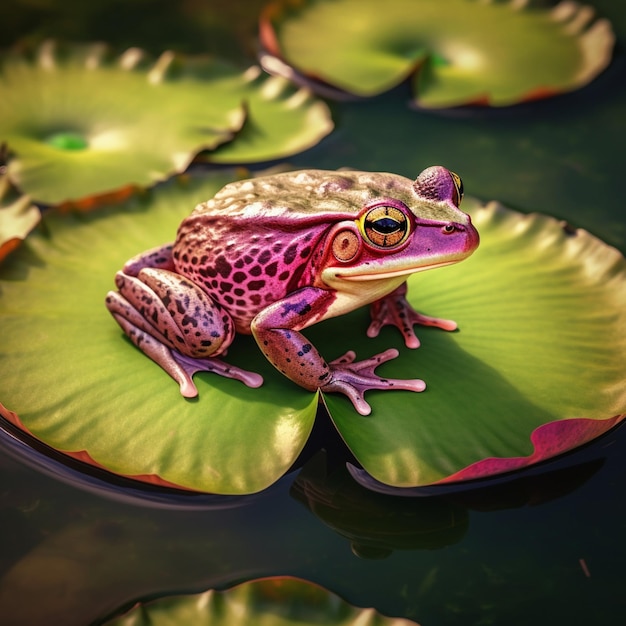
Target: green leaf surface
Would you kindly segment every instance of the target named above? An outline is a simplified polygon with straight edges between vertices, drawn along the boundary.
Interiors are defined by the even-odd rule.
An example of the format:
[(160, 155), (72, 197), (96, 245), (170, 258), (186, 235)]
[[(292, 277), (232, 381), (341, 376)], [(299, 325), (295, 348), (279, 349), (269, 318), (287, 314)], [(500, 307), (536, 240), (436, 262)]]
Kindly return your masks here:
[[(364, 468), (380, 482), (398, 486), (417, 486), (436, 482), (475, 478), (517, 469), (574, 448), (612, 427), (626, 412), (626, 262), (621, 254), (585, 231), (569, 231), (558, 220), (537, 214), (523, 215), (493, 202), (485, 206), (468, 198), (462, 207), (470, 213), (481, 235), (481, 245), (472, 257), (458, 265), (414, 275), (409, 280), (409, 300), (419, 311), (456, 319), (460, 330), (450, 334), (430, 328), (419, 329), (422, 345), (416, 352), (401, 348), (401, 357), (379, 369), (390, 377), (422, 377), (428, 386), (424, 393), (394, 392), (367, 396), (373, 410), (371, 417), (356, 419), (350, 404), (341, 397), (326, 395), (324, 399), (341, 435)], [(400, 343), (391, 330), (377, 338), (364, 356)], [(338, 325), (328, 332), (341, 332)]]
[(249, 389), (240, 382), (207, 374), (195, 375), (200, 398), (190, 401), (182, 398), (175, 382), (127, 341), (103, 304), (107, 290), (114, 288), (113, 277), (127, 259), (142, 250), (173, 239), (178, 225), (198, 202), (208, 199), (229, 179), (224, 175), (204, 181), (173, 182), (141, 197), (133, 197), (122, 206), (90, 214), (64, 215), (47, 214), (44, 229), (33, 236), (4, 263), (0, 275), (0, 324), (2, 331), (0, 370), (0, 401), (8, 408), (2, 413), (54, 448), (121, 474), (202, 491), (237, 494), (261, 490), (281, 477), (293, 463), (308, 438), (316, 413), (318, 399), (276, 374), (250, 337), (243, 337), (230, 349), (227, 361), (262, 374), (267, 382), (259, 389)]
[(203, 624), (215, 626), (231, 626), (235, 624), (246, 624), (262, 626), (302, 626), (320, 624), (335, 626), (416, 626), (415, 622), (406, 619), (384, 617), (372, 608), (353, 607), (334, 594), (319, 586), (304, 580), (290, 577), (273, 577), (250, 581), (224, 591), (210, 590), (200, 594), (168, 597), (145, 604), (139, 604), (123, 616), (106, 623), (112, 626), (162, 626), (178, 624)]
[(359, 96), (372, 96), (386, 91), (413, 75), (416, 102), (421, 107), (436, 108), (478, 103), (500, 106), (572, 90), (587, 84), (607, 66), (611, 59), (614, 37), (610, 23), (604, 19), (595, 20), (593, 9), (566, 0), (550, 10), (529, 8), (525, 1), (421, 0), (389, 0), (382, 11), (378, 0), (278, 0), (268, 5), (261, 20), (261, 40), (269, 53), (281, 58), (301, 76), (313, 84), (320, 82)]
[(148, 186), (186, 168), (199, 151), (214, 149), (234, 140), (238, 147), (224, 151), (216, 160), (229, 163), (278, 158), (311, 147), (333, 128), (326, 104), (312, 98), (309, 93), (286, 85), (284, 79), (264, 79), (256, 66), (245, 71), (211, 58), (182, 57), (166, 51), (155, 62), (135, 47), (113, 59), (102, 45), (61, 47), (49, 42), (40, 47), (32, 60), (23, 55), (11, 54), (4, 59), (0, 76), (0, 142), (5, 141), (13, 154), (7, 169), (11, 180), (38, 202), (56, 204), (106, 194), (127, 186)]

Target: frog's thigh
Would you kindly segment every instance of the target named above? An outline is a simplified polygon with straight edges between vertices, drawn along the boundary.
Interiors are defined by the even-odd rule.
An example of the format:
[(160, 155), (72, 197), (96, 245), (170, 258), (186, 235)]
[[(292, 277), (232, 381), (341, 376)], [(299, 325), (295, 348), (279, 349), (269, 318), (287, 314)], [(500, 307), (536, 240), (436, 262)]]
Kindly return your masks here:
[(293, 381), (307, 389), (314, 390), (325, 384), (330, 375), (330, 368), (314, 346), (298, 331), (320, 320), (334, 299), (332, 293), (318, 288), (308, 287), (299, 290), (274, 303), (259, 313), (252, 322), (251, 329), (258, 344), (266, 357), (276, 368)]
[(160, 269), (146, 268), (141, 270), (137, 278), (126, 276), (123, 272), (116, 275), (116, 283), (120, 292), (148, 324), (157, 331), (157, 337), (163, 337), (168, 346), (188, 356), (202, 358), (221, 354), (230, 344), (234, 336), (234, 326), (229, 315), (194, 283), (176, 273)]
[(143, 252), (133, 257), (126, 262), (122, 271), (127, 275), (132, 276), (138, 276), (139, 272), (145, 268), (154, 268), (174, 271), (174, 263), (172, 253), (173, 243), (162, 245)]

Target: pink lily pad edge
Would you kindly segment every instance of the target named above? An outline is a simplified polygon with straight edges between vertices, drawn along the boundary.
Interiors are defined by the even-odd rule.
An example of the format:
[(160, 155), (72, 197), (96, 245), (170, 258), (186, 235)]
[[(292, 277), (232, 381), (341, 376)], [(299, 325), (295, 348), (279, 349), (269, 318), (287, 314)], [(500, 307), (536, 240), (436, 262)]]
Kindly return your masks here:
[[(350, 463), (346, 464), (349, 472), (355, 481), (370, 490), (395, 496), (420, 496), (441, 495), (459, 490), (480, 489), (491, 479), (500, 481), (516, 479), (523, 470), (534, 468), (547, 470), (552, 468), (552, 463), (562, 460), (564, 456), (581, 448), (613, 430), (626, 420), (626, 413), (605, 419), (575, 418), (557, 420), (543, 424), (532, 431), (530, 435), (530, 440), (533, 446), (533, 452), (527, 456), (509, 457), (491, 457), (479, 460), (452, 474), (432, 483), (413, 487), (401, 487), (388, 485), (376, 479), (365, 470)], [(575, 457), (571, 464), (576, 464)]]
[[(196, 490), (166, 480), (155, 474), (148, 474), (128, 475), (115, 472), (109, 468), (95, 460), (86, 450), (79, 450), (73, 451), (69, 450), (55, 449), (55, 451), (77, 461), (104, 471), (110, 475), (122, 477), (155, 486), (185, 491), (191, 493), (201, 493)], [(0, 401), (0, 416), (6, 420), (12, 425), (30, 437), (39, 441), (35, 434), (30, 431), (17, 414), (6, 407)]]
[(610, 430), (626, 418), (626, 415), (620, 415), (602, 420), (583, 418), (573, 418), (546, 423), (538, 427), (531, 433), (530, 438), (534, 448), (533, 454), (523, 457), (498, 458), (492, 457), (478, 461), (433, 484), (444, 484), (477, 479), (515, 471), (559, 456), (588, 443)]

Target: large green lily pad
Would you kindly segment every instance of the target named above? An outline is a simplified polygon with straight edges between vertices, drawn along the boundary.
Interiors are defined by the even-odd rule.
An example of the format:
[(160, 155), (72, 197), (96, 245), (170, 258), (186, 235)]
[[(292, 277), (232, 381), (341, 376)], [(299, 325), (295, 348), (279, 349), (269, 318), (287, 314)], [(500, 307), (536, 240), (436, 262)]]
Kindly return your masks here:
[[(386, 376), (425, 379), (428, 388), (421, 394), (400, 391), (368, 392), (373, 414), (362, 418), (345, 397), (330, 394), (323, 397), (338, 430), (362, 466), (380, 482), (403, 487), (492, 475), (532, 464), (578, 446), (610, 428), (626, 414), (626, 263), (620, 253), (583, 231), (572, 231), (550, 217), (524, 214), (467, 198), (463, 203), (481, 233), (482, 245), (468, 261), (410, 277), (410, 299), (420, 311), (456, 319), (461, 331), (451, 333), (425, 327), (418, 332), (423, 345), (417, 350), (406, 349), (396, 329), (386, 328), (376, 340), (365, 337), (369, 314), (363, 310), (308, 328), (306, 334), (329, 360), (352, 348), (360, 359), (394, 346), (400, 350), (399, 358), (378, 368)], [(199, 399), (183, 400), (175, 382), (127, 341), (102, 304), (117, 269), (133, 254), (172, 239), (178, 224), (198, 201), (210, 197), (226, 180), (225, 176), (205, 180), (177, 181), (97, 214), (45, 215), (45, 227), (9, 257), (0, 271), (0, 323), (3, 330), (0, 366), (0, 413), (50, 446), (125, 476), (202, 491), (231, 494), (256, 492), (275, 481), (292, 465), (307, 441), (317, 410), (317, 398), (281, 376), (264, 359), (251, 337), (239, 337), (228, 353), (230, 363), (263, 374), (266, 383), (256, 390), (209, 373), (196, 374)]]
[[(418, 397), (402, 392), (380, 395), (370, 394), (373, 418), (356, 423), (347, 402), (330, 394), (324, 398), (335, 424), (359, 462), (376, 479), (386, 484), (405, 487), (491, 476), (528, 466), (572, 449), (607, 431), (626, 416), (626, 261), (620, 253), (583, 230), (574, 230), (552, 218), (538, 214), (523, 215), (494, 202), (484, 206), (470, 199), (464, 205), (482, 236), (478, 252), (461, 264), (413, 276), (409, 298), (416, 308), (457, 320), (460, 331), (448, 334), (425, 328), (420, 333), (422, 348), (412, 353), (405, 352), (385, 370), (390, 377), (414, 375), (425, 378), (428, 390)], [(389, 333), (374, 348), (386, 346), (393, 340)]]
[(301, 579), (290, 577), (271, 577), (243, 583), (225, 591), (210, 590), (200, 594), (167, 597), (144, 604), (139, 604), (123, 616), (108, 622), (109, 626), (164, 626), (172, 624), (210, 624), (214, 626), (230, 626), (234, 624), (252, 624), (260, 626), (303, 626), (321, 624), (332, 626), (417, 626), (416, 622), (401, 618), (384, 617), (372, 608), (353, 607), (334, 594), (319, 586)]
[(263, 373), (266, 382), (263, 388), (252, 390), (237, 381), (196, 375), (201, 397), (194, 401), (184, 400), (169, 377), (128, 343), (104, 306), (105, 293), (113, 286), (113, 276), (125, 260), (151, 243), (172, 240), (179, 222), (197, 203), (212, 196), (229, 179), (224, 175), (204, 181), (177, 181), (140, 198), (134, 196), (119, 208), (84, 214), (45, 216), (46, 233), (35, 233), (8, 258), (1, 271), (1, 318), (0, 402), (19, 413), (18, 417), (5, 410), (1, 413), (53, 447), (122, 475), (203, 491), (232, 494), (259, 491), (276, 481), (292, 464), (306, 442), (316, 414), (317, 399), (276, 374), (251, 339), (246, 337), (229, 351), (229, 362)]
[(38, 49), (32, 60), (21, 54), (10, 54), (4, 58), (0, 75), (0, 142), (6, 142), (13, 155), (8, 165), (9, 178), (37, 202), (55, 204), (97, 196), (130, 186), (148, 186), (186, 168), (200, 151), (213, 149), (232, 141), (238, 146), (222, 153), (215, 159), (221, 162), (243, 162), (283, 157), (310, 147), (333, 129), (326, 104), (280, 79), (264, 77), (257, 66), (244, 72), (229, 64), (210, 58), (181, 57), (166, 51), (155, 62), (138, 49), (130, 49), (118, 57), (112, 57), (102, 45), (60, 46), (48, 41)]
[(384, 92), (412, 76), (416, 102), (421, 107), (434, 108), (473, 104), (505, 105), (573, 90), (587, 84), (607, 66), (611, 59), (614, 37), (610, 23), (604, 19), (595, 20), (593, 9), (566, 0), (550, 10), (527, 7), (525, 1), (419, 0), (388, 0), (382, 8), (378, 0), (277, 0), (267, 6), (261, 20), (261, 42), (272, 57), (266, 60), (266, 68), (285, 72), (293, 78), (327, 90), (329, 86), (340, 92), (361, 96), (371, 96)]

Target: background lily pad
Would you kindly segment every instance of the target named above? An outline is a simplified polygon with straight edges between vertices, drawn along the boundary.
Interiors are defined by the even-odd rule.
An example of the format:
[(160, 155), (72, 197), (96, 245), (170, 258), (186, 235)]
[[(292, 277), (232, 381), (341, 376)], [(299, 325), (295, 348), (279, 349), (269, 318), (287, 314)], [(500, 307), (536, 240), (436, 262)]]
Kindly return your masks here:
[(229, 179), (224, 174), (203, 181), (173, 182), (141, 198), (133, 197), (119, 208), (78, 215), (46, 215), (46, 235), (37, 232), (2, 267), (0, 316), (3, 333), (0, 393), (4, 416), (18, 423), (50, 446), (114, 472), (144, 480), (217, 493), (250, 493), (264, 488), (284, 474), (302, 450), (315, 418), (317, 399), (276, 374), (249, 336), (229, 350), (228, 361), (263, 374), (266, 381), (262, 388), (251, 390), (238, 381), (195, 375), (201, 397), (192, 401), (183, 400), (175, 383), (127, 342), (104, 306), (105, 293), (113, 287), (113, 276), (127, 258), (147, 247), (171, 240), (181, 219), (200, 201), (209, 198)]
[[(456, 319), (462, 330), (456, 334), (421, 328), (422, 347), (417, 351), (404, 348), (398, 333), (388, 328), (375, 340), (366, 339), (367, 313), (364, 309), (310, 328), (306, 333), (329, 360), (350, 348), (363, 358), (392, 346), (400, 348), (401, 357), (379, 368), (390, 377), (424, 377), (428, 386), (426, 393), (369, 392), (373, 415), (361, 418), (345, 398), (325, 394), (325, 402), (338, 430), (362, 466), (380, 482), (402, 487), (495, 474), (547, 458), (586, 442), (612, 426), (626, 410), (624, 350), (626, 345), (626, 263), (620, 253), (584, 232), (570, 233), (552, 218), (520, 213), (468, 199), (463, 207), (472, 213), (482, 237), (482, 245), (471, 259), (453, 267), (416, 275), (410, 278), (412, 304), (422, 311)], [(175, 383), (124, 338), (102, 303), (116, 270), (134, 253), (171, 240), (179, 222), (199, 200), (209, 198), (227, 178), (164, 185), (142, 199), (133, 196), (126, 204), (93, 217), (47, 215), (47, 236), (31, 237), (26, 247), (10, 258), (1, 275), (0, 319), (6, 335), (0, 380), (4, 416), (53, 447), (122, 475), (209, 492), (232, 494), (254, 492), (274, 482), (292, 465), (307, 441), (317, 410), (317, 397), (292, 384), (269, 366), (251, 337), (240, 337), (229, 351), (228, 361), (263, 375), (266, 383), (259, 390), (209, 374), (199, 374), (199, 400), (183, 400)], [(521, 461), (486, 462), (490, 458), (524, 457)], [(556, 421), (561, 429), (546, 431)]]
[(32, 60), (19, 53), (5, 56), (0, 77), (0, 141), (6, 141), (13, 156), (8, 165), (9, 178), (36, 201), (46, 204), (57, 204), (103, 194), (128, 186), (148, 186), (186, 168), (199, 151), (213, 149), (233, 139), (242, 146), (223, 154), (220, 162), (245, 161), (283, 157), (313, 145), (333, 128), (327, 106), (305, 92), (286, 85), (283, 79), (262, 79), (260, 69), (252, 66), (246, 73), (231, 64), (208, 58), (183, 58), (167, 51), (154, 61), (134, 47), (115, 59), (102, 45), (59, 47), (49, 41), (40, 47)]
[[(288, 157), (311, 147), (332, 131), (333, 124), (328, 107), (324, 102), (314, 97), (308, 89), (296, 88), (287, 79), (277, 76), (269, 77), (256, 66), (252, 66), (247, 72), (232, 81), (232, 91), (246, 103), (246, 118), (242, 129), (238, 131), (234, 140), (220, 145), (216, 149), (202, 154), (203, 160), (221, 164), (246, 164)], [(226, 86), (220, 86), (226, 92)]]
[(592, 8), (565, 1), (550, 10), (526, 7), (527, 2), (476, 2), (469, 0), (389, 0), (382, 9), (377, 0), (278, 0), (269, 4), (262, 15), (260, 34), (265, 49), (291, 66), (307, 83), (329, 85), (341, 91), (361, 96), (372, 96), (388, 90), (413, 75), (416, 103), (428, 109), (478, 103), (500, 106), (572, 90), (587, 84), (609, 64), (615, 37), (606, 19), (595, 20)]
[(120, 618), (107, 622), (112, 626), (127, 626), (210, 623), (215, 626), (230, 626), (235, 623), (278, 626), (326, 624), (332, 626), (416, 626), (416, 622), (404, 619), (383, 617), (373, 609), (352, 607), (334, 594), (310, 582), (290, 577), (272, 577), (243, 583), (225, 591), (210, 590), (201, 594), (170, 597), (139, 605)]

